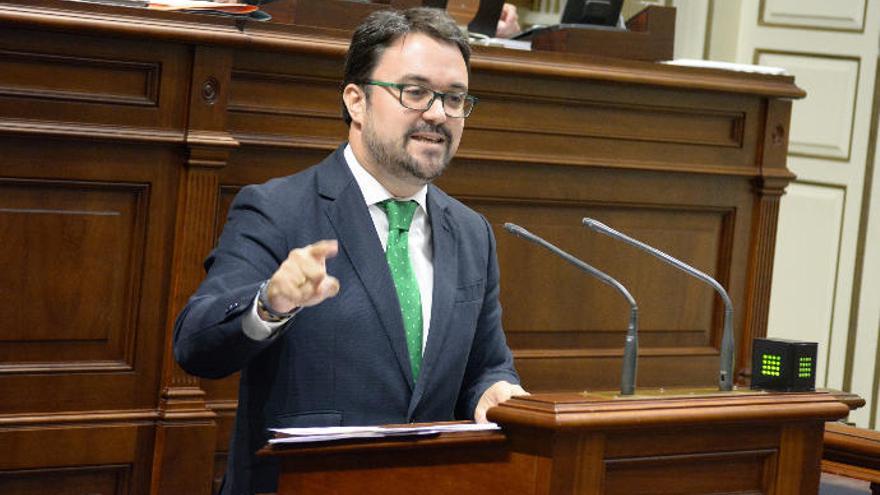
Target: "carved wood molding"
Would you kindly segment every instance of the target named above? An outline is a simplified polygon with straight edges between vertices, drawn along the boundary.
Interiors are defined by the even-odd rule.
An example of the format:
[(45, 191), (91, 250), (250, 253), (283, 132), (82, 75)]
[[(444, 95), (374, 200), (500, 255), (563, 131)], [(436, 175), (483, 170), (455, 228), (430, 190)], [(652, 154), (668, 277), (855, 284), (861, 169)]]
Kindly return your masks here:
[(753, 214), (751, 251), (749, 257), (743, 335), (740, 342), (746, 343), (737, 350), (738, 377), (747, 377), (751, 375), (751, 343), (754, 338), (766, 338), (780, 200), (789, 184), (796, 176), (785, 167), (788, 143), (787, 128), (790, 121), (791, 101), (767, 100), (764, 104), (763, 136), (760, 142), (759, 165), (761, 173), (753, 182), (755, 194), (755, 206)]
[(192, 149), (204, 149), (227, 154), (231, 150), (240, 146), (240, 143), (233, 136), (226, 132), (220, 131), (203, 131), (195, 130), (188, 133), (186, 139), (186, 144)]
[(220, 414), (225, 413), (234, 413), (237, 409), (238, 400), (212, 400), (207, 403), (208, 407), (212, 410)]
[[(168, 327), (173, 328), (175, 318), (197, 286), (202, 277), (201, 264), (205, 256), (211, 249), (215, 237), (214, 220), (219, 188), (219, 180), (213, 168), (188, 167), (181, 171), (179, 200), (180, 207), (178, 211), (173, 265)], [(196, 395), (202, 395), (189, 388), (198, 386), (198, 379), (185, 373), (175, 365), (171, 366), (173, 361), (169, 355), (166, 368), (166, 383), (172, 387), (184, 387)], [(167, 350), (170, 355), (170, 337), (173, 332), (168, 330), (169, 340)], [(165, 392), (167, 398), (172, 399), (179, 396)]]
[[(237, 24), (234, 20), (136, 9), (70, 4), (57, 0), (19, 1), (0, 2), (0, 24), (25, 25), (61, 30), (84, 30), (111, 35), (144, 38), (151, 38), (243, 48), (316, 54), (343, 58), (348, 46), (348, 33), (343, 31), (264, 23)], [(792, 77), (772, 77), (710, 69), (697, 69), (583, 56), (542, 52), (540, 58), (531, 53), (510, 53), (516, 51), (475, 47), (471, 64), (474, 69), (516, 74), (600, 80), (619, 83), (708, 90), (789, 98), (803, 98), (806, 93), (795, 85)]]
[(178, 144), (184, 142), (184, 131), (169, 129), (130, 127), (72, 122), (61, 122), (3, 118), (0, 122), (0, 134), (46, 137), (72, 138), (94, 140), (106, 140), (128, 142), (168, 144)]
[[(215, 236), (215, 218), (219, 195), (218, 169), (226, 164), (230, 140), (221, 138), (216, 141), (222, 144), (216, 149), (209, 146), (191, 148), (189, 161), (180, 171), (180, 177), (171, 286), (165, 336), (165, 356), (162, 376), (163, 384), (158, 411), (159, 417), (155, 434), (153, 485), (159, 487), (159, 492), (178, 493), (208, 493), (212, 476), (213, 442), (216, 432), (216, 413), (208, 407), (205, 400), (206, 394), (200, 387), (198, 378), (184, 372), (174, 360), (171, 342), (175, 318), (202, 278), (201, 261), (212, 246)], [(188, 449), (187, 459), (196, 467), (193, 471), (176, 463), (165, 462), (182, 449)]]
[(779, 194), (760, 194), (756, 201), (753, 223), (752, 238), (756, 239), (750, 254), (749, 271), (746, 294), (744, 332), (741, 342), (746, 343), (737, 351), (737, 363), (741, 376), (748, 376), (751, 372), (751, 343), (753, 339), (766, 337), (775, 247), (776, 231), (779, 207)]
[[(687, 174), (688, 173), (731, 176), (752, 177), (759, 173), (754, 167), (741, 166), (697, 165), (677, 165), (673, 168), (666, 162), (659, 161), (655, 162), (639, 160), (617, 160), (613, 163), (583, 155), (575, 157), (564, 155), (516, 153), (502, 153), (491, 151), (485, 151), (469, 148), (465, 144), (456, 154), (456, 161), (468, 160), (488, 162), (594, 167), (622, 169), (664, 171)], [(337, 148), (340, 142), (338, 138), (328, 138), (274, 134), (257, 134), (232, 131), (232, 136), (243, 146), (258, 146), (272, 148), (325, 150), (331, 151)]]
[(162, 393), (162, 401), (158, 413), (159, 418), (166, 421), (172, 420), (177, 421), (197, 421), (212, 420), (217, 416), (212, 410), (206, 407), (205, 398), (206, 393), (197, 386), (192, 387), (180, 386), (176, 383), (177, 386), (165, 388)]
[(229, 49), (200, 46), (195, 49), (192, 67), (189, 118), (185, 143), (189, 153), (185, 166), (180, 172), (179, 208), (176, 224), (174, 260), (172, 267), (173, 275), (166, 338), (160, 413), (163, 419), (179, 421), (211, 419), (216, 416), (206, 405), (204, 391), (199, 388), (199, 380), (183, 371), (173, 360), (172, 342), (173, 326), (176, 317), (202, 278), (202, 261), (213, 246), (216, 238), (215, 220), (219, 197), (218, 170), (226, 166), (230, 151), (238, 147), (240, 143), (226, 131), (229, 84), (231, 77), (232, 53)]
[(718, 91), (740, 94), (751, 94), (787, 98), (803, 98), (807, 94), (795, 85), (792, 77), (749, 75), (746, 80), (740, 79), (743, 74), (711, 69), (680, 67), (660, 64), (606, 59), (598, 57), (575, 56), (564, 54), (559, 55), (540, 52), (540, 60), (531, 54), (509, 54), (505, 51), (476, 47), (471, 65), (474, 69), (516, 74), (599, 80), (619, 83)]
[(661, 393), (639, 395), (620, 401), (616, 392), (600, 393), (580, 393), (538, 394), (514, 398), (491, 410), (489, 419), (507, 425), (553, 428), (601, 429), (638, 423), (641, 428), (669, 424), (704, 425), (729, 421), (733, 418), (742, 423), (757, 422), (790, 421), (797, 418), (813, 421), (817, 418), (840, 418), (848, 414), (850, 408), (831, 394), (818, 392), (814, 394), (779, 394), (749, 391), (737, 392), (694, 393), (688, 390), (666, 390)]
[(31, 413), (7, 415), (0, 416), (0, 426), (22, 426), (33, 425), (62, 424), (131, 422), (150, 422), (158, 419), (159, 415), (155, 409), (144, 410), (97, 411), (81, 412), (73, 412), (42, 414), (35, 414)]
[(20, 50), (1, 49), (0, 56), (9, 61), (40, 65), (51, 65), (57, 67), (103, 69), (120, 73), (139, 74), (142, 78), (136, 92), (128, 94), (116, 94), (108, 92), (78, 91), (59, 88), (47, 88), (0, 86), (0, 94), (5, 95), (54, 100), (123, 105), (142, 107), (156, 107), (159, 103), (159, 85), (161, 66), (156, 62), (144, 62), (93, 57), (50, 54)]

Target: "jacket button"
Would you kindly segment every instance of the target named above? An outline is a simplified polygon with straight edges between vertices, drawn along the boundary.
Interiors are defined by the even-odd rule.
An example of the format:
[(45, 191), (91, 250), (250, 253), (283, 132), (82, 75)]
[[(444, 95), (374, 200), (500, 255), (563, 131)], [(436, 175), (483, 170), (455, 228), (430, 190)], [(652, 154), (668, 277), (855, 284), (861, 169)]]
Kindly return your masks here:
[(239, 303), (238, 302), (234, 302), (230, 304), (227, 307), (225, 312), (227, 315), (239, 307)]

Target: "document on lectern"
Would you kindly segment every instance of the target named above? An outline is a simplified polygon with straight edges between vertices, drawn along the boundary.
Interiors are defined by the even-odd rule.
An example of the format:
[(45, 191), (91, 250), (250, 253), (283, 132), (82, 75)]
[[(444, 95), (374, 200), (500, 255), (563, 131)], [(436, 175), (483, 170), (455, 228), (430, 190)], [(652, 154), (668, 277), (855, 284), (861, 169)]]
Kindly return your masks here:
[(441, 423), (421, 426), (399, 426), (395, 425), (385, 426), (341, 427), (274, 428), (269, 431), (276, 433), (276, 437), (269, 440), (269, 444), (285, 444), (302, 443), (325, 442), (352, 439), (437, 435), (441, 433), (472, 432), (501, 430), (496, 423)]

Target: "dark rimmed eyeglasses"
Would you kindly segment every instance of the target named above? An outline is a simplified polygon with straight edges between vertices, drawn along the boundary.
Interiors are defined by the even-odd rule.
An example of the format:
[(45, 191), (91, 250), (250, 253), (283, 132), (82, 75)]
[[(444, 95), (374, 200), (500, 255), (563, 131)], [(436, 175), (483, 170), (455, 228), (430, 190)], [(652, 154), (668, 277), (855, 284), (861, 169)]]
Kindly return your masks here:
[(423, 112), (431, 108), (436, 99), (440, 99), (445, 114), (451, 118), (467, 118), (471, 113), (478, 100), (473, 96), (459, 92), (439, 92), (417, 84), (397, 83), (370, 80), (360, 84), (371, 85), (383, 87), (394, 88), (398, 90), (398, 98), (401, 105), (406, 108)]

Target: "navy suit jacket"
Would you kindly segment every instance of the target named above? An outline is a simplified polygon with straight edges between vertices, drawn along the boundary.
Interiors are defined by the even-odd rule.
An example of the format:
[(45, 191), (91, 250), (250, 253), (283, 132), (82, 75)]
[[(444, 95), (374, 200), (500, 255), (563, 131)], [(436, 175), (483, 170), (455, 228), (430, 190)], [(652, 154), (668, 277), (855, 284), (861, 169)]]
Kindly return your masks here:
[[(176, 359), (188, 373), (207, 378), (220, 378), (241, 370), (238, 409), (223, 494), (244, 494), (275, 491), (278, 473), (278, 462), (253, 455), (268, 440), (270, 427), (368, 425), (472, 418), (476, 404), (487, 387), (500, 380), (519, 383), (501, 325), (498, 270), (493, 233), (486, 219), (431, 185), (426, 196), (432, 232), (434, 276), (432, 313), (420, 377), (413, 386), (402, 316), (384, 253), (359, 187), (346, 164), (341, 147), (321, 163), (298, 174), (243, 188), (233, 203), (219, 243), (204, 264), (208, 275), (179, 316), (175, 324), (174, 351)], [(255, 342), (242, 332), (241, 319), (250, 310), (260, 283), (271, 276), (291, 250), (323, 239), (339, 239), (339, 255), (327, 260), (327, 272), (339, 279), (341, 290), (337, 296), (300, 312), (270, 339)]]

